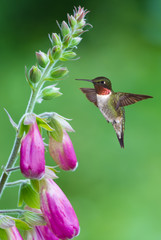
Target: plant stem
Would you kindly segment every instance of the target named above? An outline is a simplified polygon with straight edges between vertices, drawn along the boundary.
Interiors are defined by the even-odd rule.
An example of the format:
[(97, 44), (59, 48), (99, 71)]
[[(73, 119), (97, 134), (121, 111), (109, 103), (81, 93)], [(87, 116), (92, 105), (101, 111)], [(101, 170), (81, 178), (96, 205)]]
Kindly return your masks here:
[(6, 186), (9, 187), (7, 186), (11, 187), (9, 186), (14, 186), (24, 183), (25, 183), (29, 180), (19, 180), (15, 181), (6, 183), (5, 187)]
[[(32, 90), (29, 102), (28, 103), (27, 107), (25, 112), (28, 113), (32, 113), (34, 109), (36, 103), (36, 99), (44, 83), (44, 80), (50, 71), (56, 63), (57, 61), (53, 62), (49, 62), (45, 68), (43, 72), (40, 80), (35, 90)], [(6, 165), (4, 169), (12, 168), (12, 167), (15, 163), (17, 159), (18, 154), (21, 142), (21, 138), (23, 137), (19, 137), (16, 135), (13, 147), (11, 153), (9, 157)], [(5, 171), (4, 170), (1, 176), (0, 183), (0, 198), (1, 198), (5, 184), (9, 177), (10, 173), (10, 172), (8, 173)], [(19, 122), (19, 128), (20, 126), (21, 122), (20, 124)]]
[[(17, 155), (19, 150), (21, 139), (21, 138), (16, 137), (14, 143), (12, 150), (7, 163), (5, 167), (5, 169), (11, 168), (16, 160), (17, 159)], [(10, 172), (8, 173), (5, 171), (3, 171), (0, 182), (0, 198), (3, 191), (4, 185), (5, 187), (5, 182), (6, 182), (10, 174)]]
[(19, 170), (20, 168), (18, 165), (17, 167), (11, 168), (6, 169), (6, 172), (10, 172)]
[(11, 209), (7, 210), (0, 210), (0, 213), (4, 214), (13, 213), (17, 213), (21, 214), (25, 212), (27, 210), (15, 209)]

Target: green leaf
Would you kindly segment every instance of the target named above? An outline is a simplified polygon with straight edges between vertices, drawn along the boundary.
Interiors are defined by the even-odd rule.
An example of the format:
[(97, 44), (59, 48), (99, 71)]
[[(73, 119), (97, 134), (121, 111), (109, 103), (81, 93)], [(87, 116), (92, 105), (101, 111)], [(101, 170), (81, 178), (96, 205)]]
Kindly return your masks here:
[(23, 198), (23, 200), (28, 206), (32, 208), (36, 208), (39, 209), (40, 207), (40, 198), (38, 193), (33, 189), (29, 183), (23, 183), (21, 186), (20, 192), (21, 198), (21, 202)]
[(32, 90), (33, 88), (34, 90), (34, 87), (32, 83), (28, 77), (27, 68), (25, 65), (25, 73), (26, 79), (28, 83)]
[(16, 227), (22, 230), (28, 230), (32, 229), (31, 225), (30, 227), (29, 224), (24, 221), (20, 219), (14, 218), (12, 218), (15, 222)]
[(50, 126), (49, 125), (45, 120), (37, 116), (36, 117), (36, 118), (38, 126), (43, 128), (47, 130), (48, 131), (54, 131), (54, 129)]
[(14, 220), (9, 216), (4, 215), (0, 215), (0, 228), (4, 229), (9, 228), (14, 226), (15, 224)]
[(29, 129), (30, 126), (28, 125), (24, 125), (24, 119), (23, 119), (20, 126), (18, 134), (18, 138), (19, 136), (21, 138), (23, 135), (25, 131), (26, 133), (30, 130)]
[(5, 230), (0, 228), (0, 240), (8, 240), (8, 236)]
[(18, 128), (17, 124), (15, 123), (10, 115), (6, 109), (4, 107), (4, 109), (7, 114), (10, 121), (10, 122), (15, 129), (17, 130)]
[(35, 179), (30, 179), (31, 184), (34, 190), (39, 193), (39, 180)]
[(23, 215), (25, 219), (25, 220), (29, 225), (34, 226), (41, 225), (45, 225), (46, 223), (42, 214), (37, 213), (30, 211), (25, 211)]

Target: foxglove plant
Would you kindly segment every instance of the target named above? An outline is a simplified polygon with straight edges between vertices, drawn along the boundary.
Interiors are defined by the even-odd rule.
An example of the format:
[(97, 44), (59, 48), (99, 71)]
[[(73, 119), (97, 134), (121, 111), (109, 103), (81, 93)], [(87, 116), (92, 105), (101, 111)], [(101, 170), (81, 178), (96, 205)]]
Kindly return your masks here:
[[(63, 239), (70, 239), (79, 234), (79, 223), (73, 207), (63, 192), (53, 180), (57, 178), (55, 166), (45, 166), (45, 145), (42, 135), (45, 130), (49, 138), (49, 151), (51, 156), (61, 169), (68, 170), (75, 170), (78, 164), (74, 149), (71, 141), (67, 132), (72, 132), (74, 131), (67, 119), (54, 112), (34, 113), (35, 104), (44, 101), (51, 100), (62, 95), (57, 86), (60, 80), (66, 76), (69, 72), (66, 66), (61, 65), (66, 61), (71, 60), (77, 60), (75, 50), (81, 41), (83, 33), (87, 31), (84, 28), (91, 25), (87, 23), (85, 17), (88, 12), (82, 7), (74, 8), (74, 15), (68, 15), (68, 24), (64, 20), (59, 26), (61, 34), (53, 33), (49, 36), (51, 44), (51, 48), (45, 53), (41, 51), (36, 52), (37, 63), (29, 69), (25, 68), (26, 79), (31, 89), (31, 95), (25, 113), (20, 119), (18, 124), (15, 123), (7, 111), (6, 112), (12, 125), (16, 130), (16, 135), (12, 150), (9, 157), (0, 179), (0, 196), (1, 198), (5, 187), (11, 186), (20, 185), (19, 192), (19, 198), (18, 203), (19, 209), (0, 210), (0, 239), (22, 239), (17, 227), (25, 232), (26, 239), (48, 239), (52, 240)], [(20, 169), (25, 179), (21, 179), (14, 182), (7, 182), (11, 173)], [(20, 166), (14, 166), (17, 160), (20, 154)], [(29, 208), (24, 207), (25, 203)], [(47, 82), (49, 84), (44, 87)], [(15, 214), (14, 218), (11, 214)]]

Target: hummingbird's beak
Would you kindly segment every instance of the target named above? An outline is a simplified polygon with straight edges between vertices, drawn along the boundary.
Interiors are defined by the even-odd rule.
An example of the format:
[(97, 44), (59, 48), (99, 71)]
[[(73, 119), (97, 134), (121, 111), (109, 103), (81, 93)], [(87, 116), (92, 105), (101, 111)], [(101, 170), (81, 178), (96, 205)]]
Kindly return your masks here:
[(84, 79), (76, 79), (74, 80), (86, 81), (92, 82), (92, 80)]

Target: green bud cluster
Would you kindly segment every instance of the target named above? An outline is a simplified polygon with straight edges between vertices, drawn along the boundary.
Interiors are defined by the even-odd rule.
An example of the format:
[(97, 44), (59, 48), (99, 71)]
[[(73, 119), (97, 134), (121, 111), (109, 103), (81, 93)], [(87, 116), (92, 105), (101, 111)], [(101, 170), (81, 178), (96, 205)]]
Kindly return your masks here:
[[(48, 50), (47, 54), (41, 51), (37, 52), (36, 53), (37, 65), (32, 67), (29, 71), (29, 74), (26, 74), (27, 79), (31, 88), (36, 89), (37, 84), (46, 81), (55, 81), (60, 79), (66, 76), (68, 72), (68, 70), (66, 67), (58, 66), (55, 69), (55, 65), (60, 61), (66, 61), (70, 60), (75, 59), (76, 53), (72, 50), (77, 47), (79, 43), (80, 43), (82, 39), (81, 35), (85, 32), (83, 28), (87, 25), (85, 17), (88, 12), (79, 6), (80, 7), (74, 9), (73, 15), (67, 15), (68, 19), (68, 23), (63, 20), (60, 26), (58, 23), (60, 30), (60, 34), (52, 33), (51, 37), (49, 36), (52, 45), (51, 49)], [(44, 78), (44, 72), (49, 65), (51, 65), (47, 73)], [(53, 99), (48, 97), (45, 99)], [(41, 96), (42, 101), (44, 97)]]

